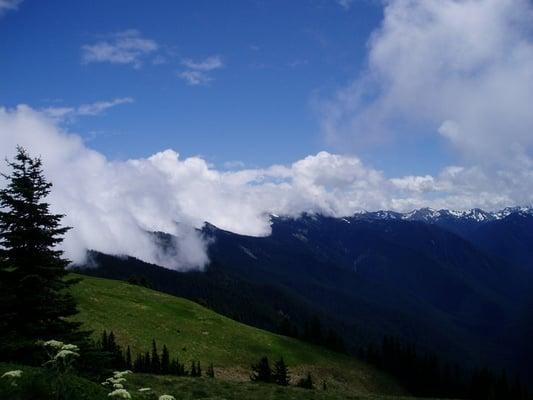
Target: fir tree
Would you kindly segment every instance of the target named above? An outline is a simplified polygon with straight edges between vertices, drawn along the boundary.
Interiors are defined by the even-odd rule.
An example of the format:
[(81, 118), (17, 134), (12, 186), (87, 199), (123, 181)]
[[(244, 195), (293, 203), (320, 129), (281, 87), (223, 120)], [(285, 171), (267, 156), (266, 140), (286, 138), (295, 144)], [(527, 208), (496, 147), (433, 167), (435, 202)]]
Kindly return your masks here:
[(170, 370), (170, 355), (166, 345), (163, 345), (163, 347), (161, 357), (161, 373), (164, 374), (169, 374)]
[(108, 336), (106, 330), (104, 330), (102, 334), (101, 343), (100, 341), (101, 349), (105, 351), (108, 349)]
[(213, 363), (211, 363), (208, 367), (206, 373), (207, 377), (211, 378), (215, 378), (215, 373)]
[(161, 364), (159, 356), (157, 350), (157, 346), (154, 338), (152, 341), (151, 366), (151, 369), (150, 367), (151, 372), (152, 372), (156, 374), (160, 373), (161, 369)]
[(267, 357), (263, 357), (258, 363), (252, 366), (252, 373), (250, 376), (251, 381), (256, 382), (265, 382), (269, 383), (272, 382), (272, 371), (270, 367), (269, 362)]
[(61, 226), (62, 215), (50, 213), (50, 206), (44, 200), (50, 192), (52, 184), (45, 180), (40, 158), (31, 158), (23, 148), (18, 147), (14, 162), (7, 162), (12, 171), (10, 175), (1, 174), (7, 182), (5, 188), (0, 190), (0, 322), (2, 329), (0, 335), (0, 353), (3, 358), (16, 358), (20, 360), (34, 360), (37, 349), (35, 342), (39, 339), (55, 339), (78, 344), (88, 336), (78, 332), (79, 325), (67, 318), (77, 313), (75, 301), (65, 289), (72, 285), (77, 280), (65, 279), (69, 262), (57, 247), (63, 240), (63, 236), (70, 228)]
[(192, 361), (191, 363), (190, 376), (192, 377), (196, 377), (197, 375), (196, 366), (195, 361)]
[(151, 372), (152, 370), (150, 355), (150, 354), (147, 350), (143, 358), (143, 372)]
[(283, 357), (282, 356), (279, 360), (275, 362), (274, 370), (274, 374), (273, 378), (275, 383), (282, 386), (288, 386), (290, 381), (289, 372), (288, 368), (284, 361)]
[(196, 375), (197, 377), (201, 377), (202, 375), (202, 370), (201, 365), (199, 360), (197, 363), (196, 371)]
[(130, 347), (128, 344), (125, 357), (125, 367), (127, 370), (131, 370), (132, 368), (132, 360)]
[(138, 372), (142, 372), (143, 370), (143, 366), (144, 362), (143, 358), (141, 354), (137, 354), (137, 355), (133, 364), (133, 371)]
[(117, 344), (114, 333), (112, 330), (107, 337), (107, 348), (102, 349), (109, 353), (111, 358), (111, 363), (114, 368), (120, 369), (125, 366), (125, 361), (123, 353), (121, 347)]

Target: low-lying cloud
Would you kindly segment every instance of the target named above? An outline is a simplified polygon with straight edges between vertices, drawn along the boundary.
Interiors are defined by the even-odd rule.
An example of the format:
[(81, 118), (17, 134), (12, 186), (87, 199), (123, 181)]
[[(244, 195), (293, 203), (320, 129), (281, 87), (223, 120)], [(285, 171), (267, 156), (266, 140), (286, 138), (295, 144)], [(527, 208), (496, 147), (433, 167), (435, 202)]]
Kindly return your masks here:
[[(288, 165), (275, 165), (262, 169), (216, 169), (200, 157), (181, 158), (174, 150), (166, 150), (146, 158), (123, 161), (108, 160), (104, 155), (87, 147), (79, 135), (67, 132), (60, 121), (27, 106), (19, 106), (14, 109), (0, 108), (0, 154), (12, 157), (17, 144), (24, 146), (33, 154), (43, 158), (46, 175), (54, 184), (50, 199), (54, 212), (66, 214), (64, 224), (74, 227), (67, 235), (63, 247), (68, 257), (75, 262), (83, 262), (87, 249), (118, 255), (129, 255), (173, 269), (182, 270), (201, 268), (208, 263), (207, 242), (197, 230), (207, 221), (221, 228), (246, 235), (267, 235), (270, 231), (270, 213), (295, 216), (305, 212), (318, 212), (335, 216), (346, 216), (362, 210), (392, 209), (402, 211), (422, 206), (460, 208), (479, 207), (493, 209), (513, 204), (532, 203), (533, 176), (531, 169), (512, 171), (506, 170), (490, 176), (478, 167), (448, 167), (437, 176), (387, 177), (381, 172), (363, 164), (357, 157), (320, 152)], [(150, 233), (155, 231), (166, 232), (176, 236), (176, 254), (162, 253)], [(1, 165), (0, 170), (7, 172), (6, 165)]]

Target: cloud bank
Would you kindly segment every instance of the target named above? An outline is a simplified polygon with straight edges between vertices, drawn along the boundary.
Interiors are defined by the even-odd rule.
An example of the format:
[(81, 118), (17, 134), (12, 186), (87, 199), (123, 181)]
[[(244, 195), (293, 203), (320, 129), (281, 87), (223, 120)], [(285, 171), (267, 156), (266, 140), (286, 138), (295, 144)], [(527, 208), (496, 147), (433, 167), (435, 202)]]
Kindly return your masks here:
[[(530, 169), (519, 175), (509, 175), (504, 171), (496, 177), (486, 175), (481, 168), (449, 167), (438, 176), (387, 177), (381, 172), (363, 164), (358, 158), (321, 152), (297, 161), (290, 165), (274, 165), (264, 169), (218, 170), (200, 157), (181, 158), (174, 150), (165, 150), (147, 158), (113, 162), (85, 145), (80, 136), (65, 131), (61, 123), (42, 112), (23, 105), (13, 109), (0, 108), (0, 154), (12, 157), (17, 144), (24, 146), (33, 154), (43, 158), (46, 175), (54, 184), (50, 199), (53, 211), (66, 214), (64, 223), (75, 228), (67, 234), (63, 247), (68, 257), (75, 262), (83, 262), (87, 248), (117, 255), (129, 255), (173, 269), (184, 270), (203, 267), (207, 262), (207, 241), (196, 231), (206, 221), (228, 230), (249, 235), (267, 235), (270, 231), (269, 213), (293, 216), (306, 212), (318, 212), (335, 216), (346, 216), (362, 210), (390, 209), (405, 211), (422, 206), (445, 207), (462, 209), (473, 207), (492, 209), (512, 204), (532, 202), (533, 177)], [(176, 255), (162, 254), (149, 233), (154, 231), (168, 232), (176, 236)], [(0, 171), (8, 172), (3, 164)]]
[[(390, 0), (385, 3), (384, 20), (369, 42), (368, 70), (323, 106), (323, 128), (331, 139), (352, 142), (371, 142), (406, 135), (432, 135), (445, 139), (462, 157), (461, 165), (448, 166), (435, 175), (389, 176), (365, 164), (357, 157), (323, 152), (308, 156), (289, 165), (275, 165), (261, 169), (250, 169), (237, 165), (230, 169), (217, 169), (200, 157), (181, 158), (175, 150), (166, 150), (145, 158), (120, 162), (110, 160), (87, 146), (78, 135), (66, 131), (64, 120), (26, 106), (0, 110), (0, 154), (11, 157), (17, 144), (43, 157), (46, 174), (55, 184), (50, 200), (54, 211), (66, 214), (65, 223), (73, 227), (63, 244), (68, 257), (77, 262), (83, 261), (87, 248), (118, 255), (125, 254), (178, 270), (201, 268), (209, 261), (206, 254), (207, 242), (196, 231), (206, 221), (225, 229), (247, 235), (265, 235), (270, 233), (269, 213), (296, 216), (304, 212), (317, 212), (341, 217), (363, 210), (389, 209), (406, 212), (419, 207), (462, 209), (477, 207), (492, 210), (512, 205), (529, 205), (533, 203), (533, 114), (529, 111), (533, 100), (533, 8), (527, 0)], [(176, 236), (176, 255), (161, 254), (148, 232), (166, 231)], [(206, 74), (222, 66), (222, 61), (213, 58), (198, 62), (187, 60), (182, 63), (187, 70)], [(123, 58), (109, 49), (110, 62), (135, 63), (140, 53), (128, 44)], [(90, 114), (106, 107), (82, 108)], [(115, 37), (110, 45), (118, 44), (124, 37)], [(69, 112), (82, 112), (81, 108)]]
[(334, 98), (324, 104), (322, 124), (326, 135), (334, 142), (350, 142), (360, 145), (398, 139), (402, 135), (432, 134), (443, 138), (467, 161), (488, 169), (495, 167), (530, 168), (533, 145), (533, 114), (530, 106), (533, 102), (533, 8), (529, 0), (387, 0), (385, 4), (383, 21), (380, 28), (374, 32), (368, 44), (368, 70), (352, 83), (338, 92)]

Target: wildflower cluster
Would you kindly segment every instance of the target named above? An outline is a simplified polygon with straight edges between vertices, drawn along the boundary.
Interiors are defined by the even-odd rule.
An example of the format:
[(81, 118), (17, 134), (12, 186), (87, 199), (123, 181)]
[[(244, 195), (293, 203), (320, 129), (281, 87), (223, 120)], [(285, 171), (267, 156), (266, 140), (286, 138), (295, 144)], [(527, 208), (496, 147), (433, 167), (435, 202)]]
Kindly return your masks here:
[(51, 385), (56, 394), (56, 398), (61, 399), (66, 398), (67, 394), (66, 379), (67, 375), (74, 369), (74, 363), (80, 356), (78, 346), (66, 343), (56, 340), (51, 340), (44, 342), (40, 341), (36, 342), (44, 348), (48, 356), (48, 360), (42, 365), (51, 371)]
[(102, 382), (102, 386), (109, 386), (113, 389), (108, 395), (109, 397), (121, 399), (131, 399), (131, 395), (124, 387), (127, 380), (125, 377), (132, 372), (129, 369), (124, 371), (114, 371), (112, 377), (106, 379), (106, 381)]
[(48, 354), (49, 360), (43, 365), (51, 367), (59, 372), (65, 373), (71, 369), (75, 360), (79, 357), (79, 347), (73, 344), (66, 344), (60, 341), (54, 340), (50, 340), (43, 343), (42, 344)]
[(7, 379), (11, 381), (11, 386), (17, 386), (17, 380), (21, 378), (22, 376), (23, 371), (19, 370), (12, 370), (4, 373), (1, 377), (2, 378)]

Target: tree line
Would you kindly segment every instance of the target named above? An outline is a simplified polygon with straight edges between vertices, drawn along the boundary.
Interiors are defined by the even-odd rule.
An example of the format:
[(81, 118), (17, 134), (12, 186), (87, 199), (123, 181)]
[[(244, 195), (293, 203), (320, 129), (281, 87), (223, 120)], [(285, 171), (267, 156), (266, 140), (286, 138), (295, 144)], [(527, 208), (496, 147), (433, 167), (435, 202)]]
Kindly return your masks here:
[[(274, 368), (271, 368), (268, 357), (264, 356), (256, 363), (252, 365), (251, 368), (250, 380), (253, 382), (259, 382), (275, 384), (282, 386), (288, 386), (290, 383), (290, 373), (287, 365), (282, 357), (274, 363)], [(314, 389), (315, 385), (311, 374), (308, 372), (306, 376), (300, 379), (296, 384), (297, 387), (308, 389)], [(323, 385), (323, 389), (326, 390), (326, 385), (324, 381)]]
[(510, 380), (506, 372), (496, 373), (487, 368), (480, 368), (471, 370), (463, 368), (456, 364), (451, 364), (443, 361), (434, 354), (422, 352), (412, 343), (406, 343), (397, 337), (389, 336), (384, 336), (381, 345), (370, 345), (360, 349), (360, 357), (380, 369), (392, 375), (411, 393), (416, 396), (429, 397), (458, 398), (476, 400), (532, 400), (527, 388), (517, 376)]
[[(109, 368), (126, 370), (130, 370), (136, 372), (167, 375), (196, 377), (201, 377), (204, 373), (200, 361), (192, 360), (189, 369), (181, 362), (177, 356), (172, 358), (166, 345), (162, 346), (161, 352), (158, 351), (157, 342), (152, 338), (152, 343), (151, 350), (139, 351), (133, 359), (129, 344), (125, 349), (116, 341), (116, 337), (113, 331), (108, 332), (104, 330), (99, 341), (98, 346), (101, 350), (109, 356)], [(208, 377), (215, 378), (215, 372), (212, 362), (206, 369), (205, 374)]]
[(283, 335), (291, 337), (314, 344), (319, 346), (324, 347), (336, 352), (346, 353), (347, 351), (343, 338), (331, 327), (324, 327), (320, 319), (316, 314), (303, 323), (303, 328), (298, 328), (288, 317), (284, 316), (279, 323), (278, 332)]

